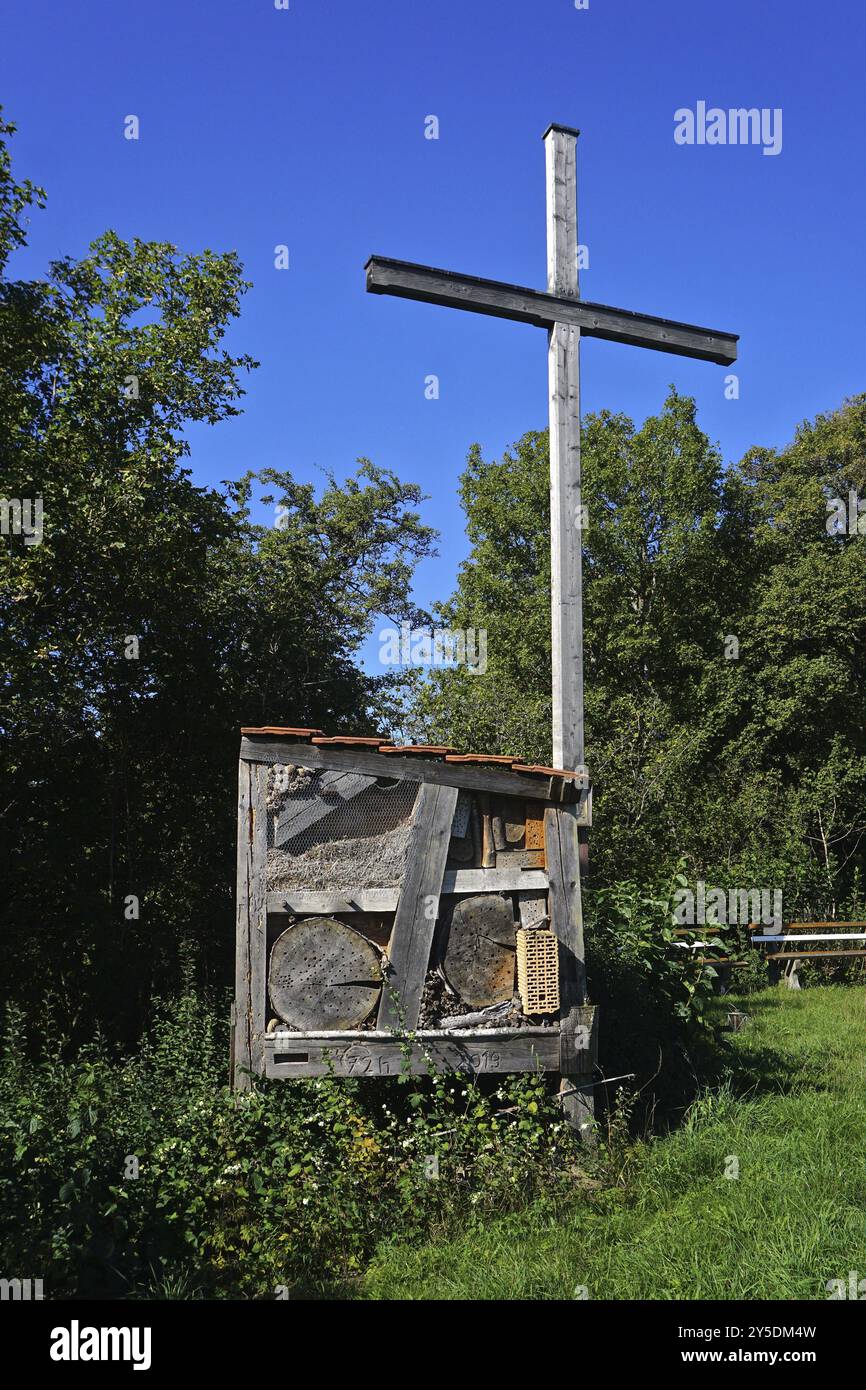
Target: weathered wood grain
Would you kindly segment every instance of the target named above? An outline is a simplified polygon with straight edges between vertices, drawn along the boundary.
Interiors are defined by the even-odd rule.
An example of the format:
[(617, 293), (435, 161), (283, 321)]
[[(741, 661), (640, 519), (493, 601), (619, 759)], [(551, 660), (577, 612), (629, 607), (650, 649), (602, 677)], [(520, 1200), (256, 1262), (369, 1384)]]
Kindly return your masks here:
[[(532, 776), (476, 765), (429, 761), (419, 758), (390, 757), (360, 749), (321, 748), (276, 738), (243, 736), (241, 742), (241, 759), (259, 763), (292, 762), (299, 766), (340, 770), (350, 769), (376, 777), (389, 777), (461, 788), (473, 791), (487, 791), (525, 797), (528, 793), (540, 800), (576, 799), (589, 780), (578, 774), (560, 777)], [(557, 783), (556, 797), (551, 796), (551, 781)]]
[(262, 1040), (265, 1027), (265, 1002), (267, 900), (266, 887), (267, 830), (266, 797), (267, 767), (242, 761), (239, 768), (236, 912), (236, 996), (234, 1085), (237, 1090), (248, 1089), (254, 1075), (263, 1070)]
[(399, 897), (399, 888), (371, 888), (353, 891), (321, 891), (299, 892), (288, 890), (267, 893), (267, 910), (270, 915), (288, 914), (298, 916), (377, 912), (388, 913), (395, 911)]
[(578, 131), (552, 124), (544, 135), (546, 174), (547, 289), (549, 295), (571, 299), (579, 298), (576, 149)]
[(548, 920), (548, 907), (546, 894), (540, 892), (520, 891), (516, 894), (521, 927), (525, 929), (537, 928)]
[(373, 255), (366, 264), (366, 287), (369, 292), (413, 299), (523, 322), (548, 329), (557, 322), (577, 328), (585, 335), (728, 365), (736, 360), (738, 335), (594, 303), (560, 297), (501, 282)]
[(473, 1074), (560, 1070), (560, 1041), (557, 1029), (503, 1029), (453, 1032), (442, 1030), (420, 1031), (414, 1041), (381, 1032), (331, 1035), (270, 1034), (266, 1041), (266, 1074), (273, 1077), (323, 1076), (331, 1073), (339, 1076), (392, 1077), (405, 1073), (422, 1074), (435, 1070), (465, 1072)]
[(540, 869), (495, 868), (487, 869), (447, 870), (443, 879), (442, 894), (463, 893), (494, 892), (504, 893), (522, 890), (544, 890), (548, 881), (546, 872)]
[[(360, 912), (395, 912), (400, 894), (399, 888), (360, 888), (353, 890), (300, 892), (292, 889), (269, 892), (267, 896), (267, 912), (272, 915), (337, 915)], [(441, 891), (443, 895), (486, 892), (501, 893), (520, 891), (544, 892), (548, 883), (546, 871), (536, 868), (507, 867), (490, 869), (449, 869), (444, 872)]]
[(550, 808), (545, 811), (545, 825), (547, 848), (547, 870), (549, 882), (549, 908), (552, 928), (562, 944), (563, 952), (560, 975), (563, 1010), (585, 1003), (586, 990), (582, 906), (580, 883), (578, 837), (576, 820), (569, 807)]
[(597, 1013), (593, 1009), (591, 1026), (587, 1038), (586, 987), (577, 818), (569, 807), (546, 808), (545, 817), (551, 925), (561, 944), (560, 971), (561, 1018), (560, 1027), (561, 1046), (560, 1085), (563, 1113), (572, 1129), (588, 1144), (594, 1143), (594, 1092), (591, 1075), (594, 1060), (589, 1049), (597, 1028)]
[(396, 912), (389, 953), (390, 966), (378, 1013), (379, 1029), (402, 1028), (411, 1032), (417, 1025), (426, 972), (437, 918), (450, 836), (458, 794), (456, 788), (425, 784), (419, 792), (410, 839), (406, 871)]
[[(552, 702), (553, 718), (552, 748), (554, 766), (582, 766), (584, 757), (583, 696), (582, 536), (580, 436), (580, 329), (571, 322), (559, 319), (550, 327), (548, 347), (551, 564)], [(569, 301), (578, 299), (576, 137), (573, 131), (552, 125), (545, 137), (548, 277), (549, 292)]]

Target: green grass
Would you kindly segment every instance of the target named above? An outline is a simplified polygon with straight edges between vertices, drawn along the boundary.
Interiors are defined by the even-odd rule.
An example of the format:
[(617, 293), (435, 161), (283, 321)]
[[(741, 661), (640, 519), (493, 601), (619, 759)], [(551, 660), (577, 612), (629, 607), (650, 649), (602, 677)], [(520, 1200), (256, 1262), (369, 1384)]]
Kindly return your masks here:
[[(730, 1041), (734, 1064), (728, 1080), (694, 1104), (681, 1128), (670, 1136), (639, 1145), (629, 1154), (623, 1180), (555, 1204), (541, 1200), (521, 1212), (469, 1227), (457, 1237), (414, 1249), (395, 1242), (379, 1249), (358, 1293), (370, 1299), (573, 1299), (582, 1285), (591, 1299), (825, 1299), (828, 1279), (866, 1276), (866, 992), (862, 988), (826, 987), (801, 991), (768, 990), (739, 1001), (752, 1023)], [(740, 1165), (737, 1180), (724, 1176), (732, 1155)]]

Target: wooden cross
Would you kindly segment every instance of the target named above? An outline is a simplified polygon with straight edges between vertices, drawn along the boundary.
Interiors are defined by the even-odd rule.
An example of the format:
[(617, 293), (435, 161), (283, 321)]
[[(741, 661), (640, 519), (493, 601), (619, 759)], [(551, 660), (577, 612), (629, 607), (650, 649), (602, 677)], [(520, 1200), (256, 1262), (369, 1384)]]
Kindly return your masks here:
[(577, 130), (553, 123), (545, 133), (548, 293), (373, 255), (366, 264), (367, 290), (530, 323), (548, 330), (550, 477), (553, 728), (553, 766), (584, 769), (582, 580), (579, 350), (581, 334), (730, 365), (736, 359), (738, 336), (580, 300), (578, 270), (576, 155)]

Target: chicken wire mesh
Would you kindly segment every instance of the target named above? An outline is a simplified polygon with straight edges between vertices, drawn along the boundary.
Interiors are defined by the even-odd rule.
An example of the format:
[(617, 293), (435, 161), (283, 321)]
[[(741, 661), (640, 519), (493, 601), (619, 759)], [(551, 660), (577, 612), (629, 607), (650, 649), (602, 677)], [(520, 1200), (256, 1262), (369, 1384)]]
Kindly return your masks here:
[(309, 769), (290, 764), (274, 763), (268, 768), (267, 791), (268, 835), (267, 880), (269, 891), (309, 892), (348, 889), (390, 888), (398, 886), (405, 873), (412, 820), (419, 784), (413, 781), (363, 775), (350, 770)]

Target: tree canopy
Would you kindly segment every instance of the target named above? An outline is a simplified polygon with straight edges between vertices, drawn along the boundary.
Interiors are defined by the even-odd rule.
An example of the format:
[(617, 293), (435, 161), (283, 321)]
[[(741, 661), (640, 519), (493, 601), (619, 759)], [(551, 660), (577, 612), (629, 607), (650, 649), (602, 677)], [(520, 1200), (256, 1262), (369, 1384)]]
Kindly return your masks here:
[[(601, 880), (657, 874), (682, 861), (696, 877), (714, 874), (735, 883), (785, 887), (789, 909), (829, 914), (859, 892), (866, 828), (866, 776), (863, 686), (866, 655), (866, 544), (862, 535), (828, 529), (832, 499), (866, 494), (866, 395), (799, 427), (792, 443), (781, 450), (754, 449), (730, 469), (697, 424), (695, 403), (672, 390), (661, 411), (638, 428), (627, 417), (603, 411), (584, 420), (583, 451), (586, 748), (595, 792), (594, 871)], [(417, 684), (413, 727), (425, 736), (545, 761), (550, 758), (549, 518), (547, 433), (529, 431), (500, 460), (486, 461), (476, 446), (470, 451), (461, 489), (471, 550), (440, 620), (456, 628), (487, 627), (487, 671), (444, 670)]]
[[(260, 722), (306, 723), (356, 732), (387, 717), (394, 679), (364, 676), (355, 658), (378, 613), (416, 620), (409, 592), (415, 563), (432, 549), (433, 532), (419, 520), (420, 489), (364, 460), (345, 483), (328, 478), (320, 491), (274, 470), (248, 474), (218, 490), (194, 484), (184, 430), (193, 421), (217, 424), (237, 412), (252, 357), (230, 355), (223, 343), (247, 287), (234, 252), (184, 254), (168, 243), (125, 241), (108, 231), (80, 259), (55, 262), (41, 281), (0, 280), (0, 489), (6, 499), (42, 499), (41, 543), (10, 533), (0, 548), (0, 622), (3, 656), (3, 808), (7, 862), (6, 987), (36, 1001), (52, 990), (67, 1017), (133, 1027), (153, 989), (173, 979), (184, 943), (195, 943), (205, 971), (225, 979), (231, 950), (236, 766), (239, 725)], [(36, 188), (13, 181), (6, 140), (0, 142), (0, 266), (25, 240), (25, 210), (43, 198)], [(278, 526), (255, 525), (250, 510), (257, 489), (280, 503)]]

